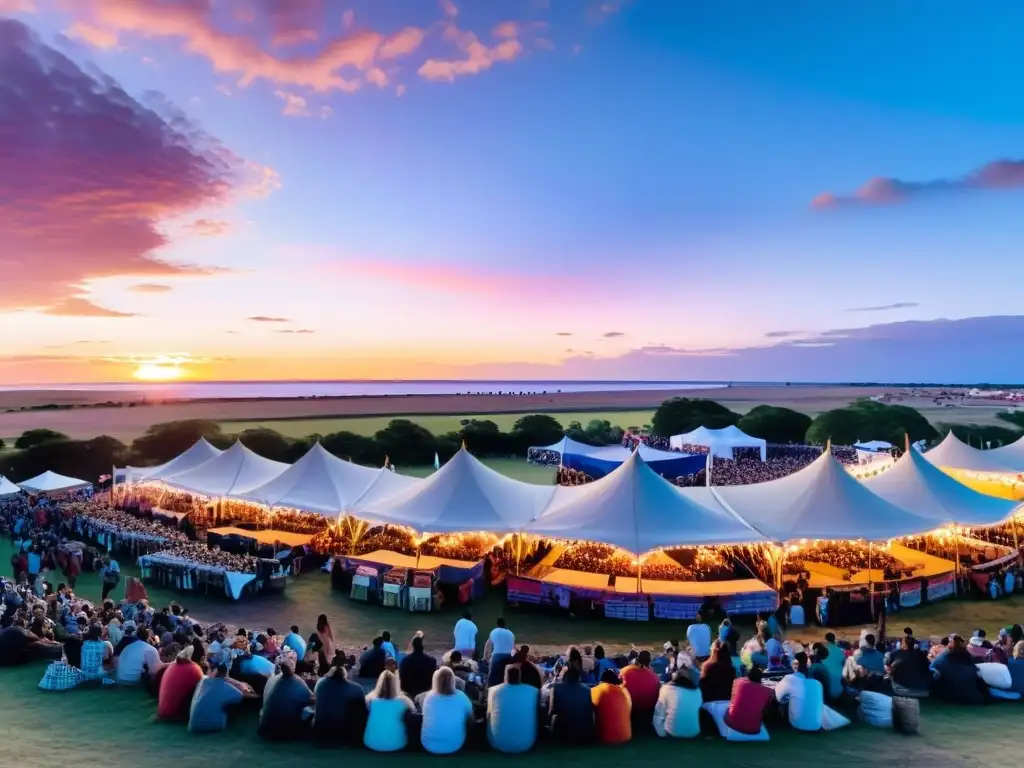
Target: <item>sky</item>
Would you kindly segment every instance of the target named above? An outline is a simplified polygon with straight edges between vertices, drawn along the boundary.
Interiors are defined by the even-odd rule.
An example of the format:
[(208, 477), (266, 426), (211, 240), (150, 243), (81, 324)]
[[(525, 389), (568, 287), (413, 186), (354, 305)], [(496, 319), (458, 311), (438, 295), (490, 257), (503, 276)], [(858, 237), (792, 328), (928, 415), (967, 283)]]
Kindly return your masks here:
[(648, 0), (0, 0), (0, 384), (186, 379), (204, 380), (445, 378), (999, 382), (1024, 382), (1024, 97), (1022, 93), (1024, 5), (1003, 0), (968, 8), (958, 0), (933, 0), (926, 15), (915, 0), (724, 0), (714, 3)]

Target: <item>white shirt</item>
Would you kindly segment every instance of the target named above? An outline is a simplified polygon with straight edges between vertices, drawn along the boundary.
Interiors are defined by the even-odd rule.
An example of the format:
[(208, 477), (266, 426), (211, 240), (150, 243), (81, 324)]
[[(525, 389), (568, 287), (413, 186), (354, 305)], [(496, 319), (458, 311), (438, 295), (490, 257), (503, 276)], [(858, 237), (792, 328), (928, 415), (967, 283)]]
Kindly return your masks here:
[(496, 627), (491, 632), (489, 636), (489, 642), (491, 643), (492, 655), (501, 653), (510, 655), (514, 652), (515, 646), (515, 639), (514, 635), (508, 628)]
[(422, 705), (423, 718), (422, 722), (421, 743), (428, 752), (435, 754), (449, 754), (459, 751), (465, 742), (468, 720), (472, 713), (472, 705), (468, 697), (461, 690), (456, 690), (454, 694), (446, 696), (430, 691), (424, 698)]
[(144, 666), (148, 667), (148, 671), (150, 675), (154, 674), (160, 665), (160, 658), (158, 650), (147, 642), (141, 640), (137, 640), (124, 648), (120, 653), (116, 673), (116, 682), (133, 684), (139, 683), (142, 677)]
[(691, 648), (692, 655), (698, 658), (705, 658), (710, 656), (711, 652), (711, 631), (708, 625), (702, 623), (700, 624), (691, 624), (687, 629), (686, 634), (687, 640)]
[(454, 647), (457, 650), (468, 650), (476, 648), (476, 640), (478, 632), (477, 625), (472, 621), (462, 617), (456, 624), (454, 628), (454, 638), (455, 642)]
[(798, 730), (813, 732), (821, 730), (824, 713), (824, 692), (820, 681), (805, 678), (801, 673), (793, 673), (783, 678), (775, 687), (775, 695), (780, 703), (788, 703), (788, 718), (792, 727)]

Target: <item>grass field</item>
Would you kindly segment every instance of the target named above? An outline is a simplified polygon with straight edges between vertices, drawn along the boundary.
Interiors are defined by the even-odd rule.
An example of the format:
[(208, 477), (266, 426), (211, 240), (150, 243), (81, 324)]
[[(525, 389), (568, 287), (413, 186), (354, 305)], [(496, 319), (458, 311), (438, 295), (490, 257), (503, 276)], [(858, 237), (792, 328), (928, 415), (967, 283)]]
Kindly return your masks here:
[[(0, 739), (4, 745), (0, 766), (14, 766), (16, 762), (61, 765), (73, 757), (75, 763), (161, 768), (202, 763), (221, 767), (258, 765), (273, 768), (331, 765), (347, 760), (372, 760), (375, 765), (421, 765), (423, 755), (382, 755), (342, 750), (321, 750), (307, 744), (267, 745), (255, 736), (255, 716), (242, 714), (223, 735), (188, 737), (183, 726), (155, 723), (155, 702), (140, 691), (117, 689), (84, 689), (62, 694), (40, 692), (35, 688), (44, 670), (42, 665), (0, 670)], [(912, 765), (946, 768), (1019, 765), (1021, 704), (963, 709), (925, 702), (921, 720), (921, 736), (908, 738), (858, 725), (833, 733), (809, 735), (777, 729), (769, 745), (743, 745), (717, 739), (682, 742), (641, 739), (619, 748), (597, 747), (568, 751), (544, 745), (537, 753), (518, 758), (470, 752), (445, 759), (445, 764), (461, 768), (491, 757), (506, 765), (614, 767), (625, 764), (676, 765), (685, 760), (706, 766), (756, 766), (760, 768), (793, 768), (828, 760), (845, 768), (885, 768)], [(327, 576), (309, 574), (292, 580), (285, 595), (237, 602), (152, 588), (149, 598), (158, 606), (177, 598), (199, 621), (222, 620), (231, 625), (282, 628), (296, 622), (308, 634), (320, 612), (327, 613), (341, 645), (357, 649), (383, 629), (389, 629), (401, 644), (417, 630), (423, 630), (429, 647), (447, 649), (457, 611), (415, 614), (354, 603), (330, 588)], [(637, 623), (553, 618), (541, 614), (507, 612), (500, 594), (493, 593), (473, 607), (475, 620), (484, 632), (504, 613), (518, 639), (537, 647), (564, 648), (567, 644), (601, 641), (611, 647), (659, 647), (665, 639), (684, 636), (684, 625), (674, 622)], [(947, 601), (936, 606), (906, 612), (889, 622), (899, 629), (908, 624), (921, 636), (986, 627), (991, 634), (1024, 610), (1024, 599), (1014, 598), (995, 603)], [(98, 601), (100, 588), (95, 574), (85, 573), (79, 581), (77, 593)], [(10, 544), (0, 544), (0, 562), (8, 562)], [(121, 563), (125, 577), (138, 573), (130, 562)], [(806, 640), (818, 637), (818, 629), (795, 634)]]
[[(288, 437), (297, 438), (313, 434), (325, 434), (341, 431), (348, 431), (359, 435), (372, 436), (396, 418), (407, 418), (437, 435), (460, 430), (460, 421), (470, 419), (491, 420), (503, 431), (510, 431), (515, 423), (523, 414), (492, 414), (470, 415), (431, 415), (268, 420), (256, 421), (226, 421), (220, 422), (224, 432), (237, 433), (250, 428), (265, 427), (272, 429)], [(564, 426), (575, 420), (585, 424), (592, 419), (605, 420), (623, 428), (650, 424), (654, 410), (625, 411), (566, 412), (546, 414), (556, 419)]]

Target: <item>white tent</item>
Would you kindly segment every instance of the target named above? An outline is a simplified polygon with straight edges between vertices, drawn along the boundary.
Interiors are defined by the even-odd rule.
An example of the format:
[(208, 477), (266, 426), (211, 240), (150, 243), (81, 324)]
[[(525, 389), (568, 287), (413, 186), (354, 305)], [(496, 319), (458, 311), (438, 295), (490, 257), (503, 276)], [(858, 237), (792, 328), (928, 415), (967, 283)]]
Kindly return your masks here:
[(236, 441), (229, 449), (197, 467), (165, 479), (168, 484), (177, 488), (202, 494), (211, 497), (222, 497), (242, 494), (268, 482), (288, 468), (289, 464), (273, 461), (262, 457), (248, 449), (240, 442)]
[[(579, 442), (564, 436), (561, 441), (549, 446), (531, 448), (530, 450), (558, 452), (562, 456), (571, 455), (582, 456), (599, 460), (613, 462), (624, 462), (632, 455), (633, 450), (620, 445), (594, 446)], [(646, 462), (654, 462), (665, 460), (677, 460), (687, 455), (674, 451), (665, 451), (653, 448), (642, 442), (637, 449)]]
[(330, 453), (318, 441), (304, 456), (268, 482), (243, 493), (234, 494), (235, 497), (264, 504), (270, 507), (281, 507), (301, 510), (332, 516), (342, 514), (351, 502), (360, 496), (379, 477), (379, 470), (342, 460)]
[(561, 455), (570, 454), (587, 455), (588, 451), (596, 450), (593, 446), (588, 445), (564, 436), (561, 440), (554, 444), (547, 446), (538, 446), (532, 447), (528, 450), (535, 451), (547, 451), (556, 452)]
[(886, 441), (874, 440), (872, 441), (856, 442), (853, 447), (859, 451), (870, 452), (876, 452), (892, 450), (893, 445)]
[(680, 449), (687, 445), (693, 445), (707, 447), (713, 456), (730, 459), (734, 457), (734, 448), (755, 448), (759, 450), (762, 461), (766, 460), (767, 446), (767, 440), (750, 436), (734, 425), (719, 429), (709, 429), (702, 426), (690, 432), (670, 437), (670, 447)]
[(1013, 443), (986, 451), (1005, 465), (1011, 467), (1016, 473), (1024, 473), (1024, 436)]
[(917, 515), (878, 496), (856, 479), (832, 456), (829, 450), (807, 467), (781, 479), (749, 485), (716, 486), (711, 489), (728, 508), (764, 535), (775, 541), (783, 542), (800, 539), (854, 539), (881, 540), (926, 532), (937, 527), (933, 520)]
[(962, 442), (950, 431), (939, 445), (923, 454), (924, 458), (934, 465), (944, 469), (995, 474), (1013, 474), (1017, 472), (1011, 464), (1012, 459), (1004, 462), (1004, 458), (1009, 454), (1001, 454), (997, 450), (983, 450), (972, 447)]
[(375, 506), (409, 491), (423, 482), (422, 478), (400, 474), (388, 468), (379, 468), (374, 471), (376, 476), (360, 495), (348, 505), (348, 510), (354, 514), (353, 510), (362, 505), (373, 509)]
[(83, 480), (60, 475), (49, 470), (35, 477), (18, 484), (22, 490), (30, 494), (35, 494), (68, 491), (91, 487), (92, 483)]
[(0, 475), (0, 497), (4, 497), (21, 493), (21, 489), (16, 485), (2, 475)]
[(661, 547), (669, 547), (764, 542), (765, 538), (725, 509), (707, 488), (680, 489), (665, 480), (652, 470), (638, 453), (634, 453), (627, 461), (606, 476), (592, 483), (567, 489), (565, 493), (558, 493), (545, 511), (523, 530), (537, 535), (602, 542), (639, 554)]
[(887, 471), (864, 481), (865, 485), (876, 494), (898, 506), (934, 521), (936, 525), (989, 526), (998, 524), (1011, 517), (1020, 503), (980, 493), (959, 482), (927, 461), (917, 450), (909, 450)]
[(212, 445), (204, 438), (200, 438), (197, 442), (185, 451), (167, 462), (154, 467), (126, 467), (126, 481), (133, 482), (165, 480), (176, 475), (192, 470), (220, 455), (222, 451)]
[(485, 531), (500, 534), (518, 531), (543, 510), (555, 492), (555, 486), (538, 485), (517, 481), (485, 466), (463, 448), (441, 468), (404, 493), (372, 503), (366, 498), (358, 499), (351, 507), (352, 515), (377, 522), (408, 526), (420, 532), (447, 533)]

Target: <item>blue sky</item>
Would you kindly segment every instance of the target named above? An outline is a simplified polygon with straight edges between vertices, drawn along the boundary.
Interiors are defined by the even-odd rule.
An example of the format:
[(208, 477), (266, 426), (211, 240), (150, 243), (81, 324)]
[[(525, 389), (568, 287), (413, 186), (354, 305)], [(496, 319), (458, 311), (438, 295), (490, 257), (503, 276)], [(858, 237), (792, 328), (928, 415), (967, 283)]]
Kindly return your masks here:
[[(873, 327), (858, 343), (858, 368), (842, 378), (877, 379), (913, 358), (921, 379), (1024, 378), (1024, 363), (980, 360), (944, 346), (927, 321), (999, 316), (969, 328), (1016, 328), (1024, 235), (1024, 100), (1016, 95), (1024, 54), (1013, 33), (1024, 25), (1024, 7), (1003, 1), (969, 9), (961, 3), (865, 2), (612, 2), (523, 0), (363, 3), (337, 0), (156, 2), (0, 0), (11, 74), (0, 80), (0, 107), (18, 120), (6, 142), (16, 150), (0, 164), (0, 213), (15, 244), (0, 322), (0, 375), (13, 381), (106, 380), (145, 373), (190, 378), (274, 378), (287, 360), (288, 377), (598, 376), (700, 378), (829, 379), (842, 344), (830, 330)], [(48, 60), (66, 55), (83, 92), (100, 92), (88, 120), (66, 109), (74, 89), (59, 86)], [(111, 80), (127, 93), (136, 122), (124, 122), (114, 143), (101, 130), (117, 100)], [(191, 159), (179, 176), (153, 132), (189, 147)], [(877, 337), (895, 335), (915, 353), (896, 352)], [(169, 116), (169, 103), (193, 123), (188, 130)], [(113, 198), (144, 201), (130, 215)], [(18, 96), (31, 87), (44, 94), (33, 101)], [(793, 358), (792, 343), (815, 344)], [(32, 153), (56, 159), (31, 165)]]

